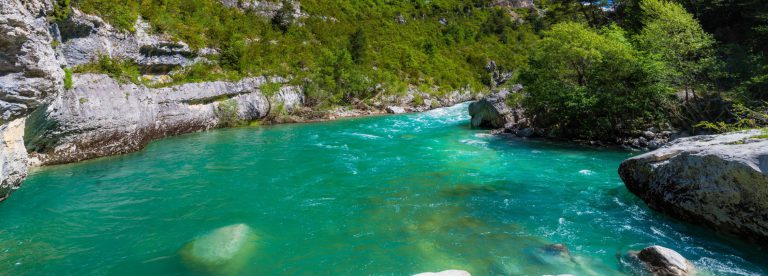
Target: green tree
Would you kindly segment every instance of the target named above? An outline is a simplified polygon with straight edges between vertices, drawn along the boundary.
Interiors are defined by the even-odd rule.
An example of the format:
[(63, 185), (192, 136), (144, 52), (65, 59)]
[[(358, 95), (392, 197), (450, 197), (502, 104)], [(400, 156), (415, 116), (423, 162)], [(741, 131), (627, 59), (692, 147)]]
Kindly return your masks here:
[(679, 4), (663, 0), (643, 0), (640, 4), (643, 14), (643, 20), (644, 26), (636, 38), (639, 48), (662, 61), (666, 66), (666, 74), (671, 82), (677, 86), (684, 89), (686, 97), (690, 94), (696, 97), (696, 90), (706, 86), (708, 79), (706, 73), (716, 67), (717, 63), (714, 54), (714, 40), (712, 36), (704, 31), (698, 21)]
[(547, 129), (553, 136), (575, 137), (587, 139), (606, 139), (611, 137), (622, 136), (664, 121), (663, 106), (669, 90), (662, 80), (661, 63), (645, 58), (627, 41), (623, 30), (614, 26), (605, 28), (599, 33), (581, 24), (568, 22), (554, 25), (550, 31), (545, 32), (543, 38), (531, 55), (528, 68), (520, 76), (526, 90), (523, 105), (530, 118), (534, 118), (534, 126)]
[(368, 44), (366, 35), (360, 27), (350, 36), (350, 52), (351, 56), (355, 63), (360, 64), (364, 62), (366, 50)]

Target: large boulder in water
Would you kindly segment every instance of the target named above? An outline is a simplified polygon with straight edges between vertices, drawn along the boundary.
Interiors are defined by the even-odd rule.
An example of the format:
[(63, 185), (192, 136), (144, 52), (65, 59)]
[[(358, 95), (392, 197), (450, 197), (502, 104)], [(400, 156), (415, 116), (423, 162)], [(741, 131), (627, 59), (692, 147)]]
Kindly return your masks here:
[(630, 254), (633, 258), (637, 258), (642, 264), (645, 270), (655, 276), (686, 276), (695, 274), (695, 268), (692, 263), (677, 252), (668, 248), (656, 245), (645, 248), (639, 252)]
[(227, 275), (238, 274), (238, 272), (253, 254), (256, 248), (256, 244), (258, 237), (252, 229), (245, 224), (236, 224), (217, 229), (205, 235), (199, 237), (189, 243), (181, 249), (180, 254), (185, 263), (193, 270), (220, 275), (223, 274)]
[(768, 245), (768, 174), (768, 140), (754, 138), (762, 133), (755, 130), (719, 135), (699, 136), (679, 139), (658, 150), (631, 158), (623, 162), (618, 171), (627, 188), (646, 202), (650, 208), (682, 220), (702, 225), (749, 240), (756, 241), (763, 245)]
[(523, 86), (517, 85), (510, 90), (502, 90), (492, 93), (476, 102), (469, 104), (469, 115), (472, 117), (471, 122), (471, 127), (496, 129), (503, 128), (512, 128), (517, 124), (526, 121), (521, 108), (508, 106), (507, 99), (511, 94), (521, 91)]

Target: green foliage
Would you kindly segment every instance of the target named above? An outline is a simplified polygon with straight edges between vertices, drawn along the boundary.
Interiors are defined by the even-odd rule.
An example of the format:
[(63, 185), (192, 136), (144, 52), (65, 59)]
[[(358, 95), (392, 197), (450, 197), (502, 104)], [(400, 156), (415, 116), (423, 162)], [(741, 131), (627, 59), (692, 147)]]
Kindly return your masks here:
[(604, 28), (600, 34), (579, 23), (561, 23), (552, 27), (552, 30), (545, 32), (544, 37), (531, 56), (530, 65), (521, 78), (527, 94), (523, 100), (523, 104), (531, 118), (536, 118), (535, 124), (550, 130), (552, 135), (590, 139), (598, 139), (624, 135), (664, 121), (663, 105), (669, 90), (662, 80), (662, 66), (653, 60), (645, 58), (628, 43), (623, 31), (617, 27)]
[(62, 21), (68, 18), (72, 14), (71, 0), (55, 0), (54, 2), (53, 0), (54, 7), (54, 11), (51, 17), (53, 21)]
[(139, 83), (140, 71), (136, 63), (131, 60), (112, 59), (110, 56), (102, 55), (96, 61), (78, 66), (72, 70), (76, 73), (100, 73), (109, 75), (111, 78), (124, 83), (128, 82)]
[(66, 90), (70, 90), (73, 88), (73, 84), (72, 73), (73, 73), (71, 68), (65, 68), (64, 71), (64, 77), (63, 84), (64, 82), (64, 87)]
[(239, 110), (238, 105), (236, 101), (232, 99), (226, 99), (218, 102), (218, 106), (216, 110), (216, 115), (219, 120), (219, 125), (222, 127), (233, 127), (242, 126), (244, 123), (240, 118), (238, 114)]
[(735, 104), (731, 110), (733, 114), (732, 119), (725, 121), (716, 121), (712, 122), (708, 121), (703, 121), (696, 124), (695, 127), (717, 133), (723, 133), (749, 129), (759, 128), (766, 125), (768, 121), (768, 116), (764, 113), (754, 110), (742, 104)]
[(362, 29), (358, 28), (350, 37), (350, 53), (353, 60), (358, 64), (362, 64), (364, 60), (367, 46), (367, 39)]
[[(408, 87), (421, 85), (438, 86), (440, 91), (471, 87), (480, 89), (488, 85), (487, 72), (483, 69), (488, 60), (494, 60), (503, 71), (525, 67), (527, 53), (537, 40), (530, 26), (513, 24), (509, 14), (489, 7), (489, 1), (442, 0), (438, 1), (373, 1), (301, 0), (301, 10), (310, 17), (293, 18), (293, 7), (285, 5), (273, 19), (256, 16), (251, 12), (224, 7), (218, 0), (78, 0), (77, 5), (82, 10), (100, 15), (106, 20), (121, 29), (130, 30), (139, 15), (152, 26), (151, 32), (168, 34), (196, 49), (210, 47), (218, 49), (220, 54), (209, 58), (213, 60), (222, 74), (214, 73), (206, 76), (204, 72), (191, 70), (188, 77), (174, 75), (174, 79), (194, 81), (211, 78), (232, 78), (259, 75), (273, 75), (288, 76), (297, 81), (308, 80), (307, 98), (310, 103), (323, 106), (346, 103), (353, 98), (364, 100), (380, 93), (399, 94)], [(395, 19), (399, 13), (407, 20), (401, 25)], [(287, 25), (273, 23), (292, 22)]]
[(688, 91), (694, 91), (708, 83), (706, 74), (708, 70), (715, 70), (717, 65), (714, 55), (714, 40), (712, 36), (704, 31), (698, 22), (679, 4), (662, 0), (643, 0), (640, 4), (643, 14), (644, 27), (636, 38), (638, 44), (638, 48), (657, 58), (665, 64), (666, 75), (670, 82)]

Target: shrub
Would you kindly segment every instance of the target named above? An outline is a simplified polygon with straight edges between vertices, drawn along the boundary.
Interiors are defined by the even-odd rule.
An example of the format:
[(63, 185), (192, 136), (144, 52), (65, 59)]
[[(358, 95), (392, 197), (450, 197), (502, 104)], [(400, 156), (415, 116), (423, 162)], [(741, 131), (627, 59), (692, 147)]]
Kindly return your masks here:
[(100, 55), (96, 61), (90, 63), (79, 65), (73, 69), (75, 73), (95, 73), (106, 74), (119, 82), (130, 82), (137, 83), (139, 82), (140, 72), (138, 65), (134, 61), (126, 59), (115, 59), (105, 55)]
[(238, 114), (239, 110), (238, 105), (236, 101), (232, 99), (225, 100), (218, 101), (218, 106), (216, 110), (216, 115), (219, 120), (219, 126), (224, 127), (235, 127), (243, 125), (243, 122), (240, 118)]
[(64, 84), (64, 88), (67, 90), (69, 90), (73, 88), (72, 69), (68, 68), (65, 68), (64, 71), (64, 78), (63, 82)]

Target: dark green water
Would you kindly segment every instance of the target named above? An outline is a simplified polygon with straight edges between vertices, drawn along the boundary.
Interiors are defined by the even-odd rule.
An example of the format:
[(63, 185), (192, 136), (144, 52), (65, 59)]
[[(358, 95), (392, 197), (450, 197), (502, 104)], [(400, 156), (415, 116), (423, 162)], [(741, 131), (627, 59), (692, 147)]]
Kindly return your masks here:
[[(245, 223), (256, 233), (255, 248), (237, 274), (254, 275), (407, 275), (418, 272), (463, 269), (478, 275), (533, 275), (571, 273), (577, 275), (620, 275), (627, 272), (616, 255), (657, 243), (678, 251), (704, 270), (716, 275), (758, 275), (768, 273), (768, 261), (764, 251), (655, 214), (625, 189), (616, 172), (619, 163), (630, 153), (530, 141), (501, 139), (467, 128), (466, 104), (421, 114), (376, 117), (312, 124), (220, 130), (157, 141), (140, 153), (35, 170), (21, 189), (0, 206), (0, 275), (72, 274), (149, 275), (202, 273), (183, 263), (178, 251), (195, 238), (220, 227)], [(548, 256), (538, 248), (551, 243), (564, 243), (571, 249), (571, 259)]]

